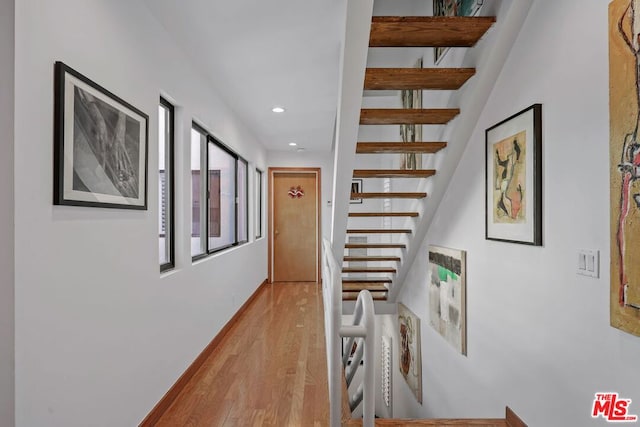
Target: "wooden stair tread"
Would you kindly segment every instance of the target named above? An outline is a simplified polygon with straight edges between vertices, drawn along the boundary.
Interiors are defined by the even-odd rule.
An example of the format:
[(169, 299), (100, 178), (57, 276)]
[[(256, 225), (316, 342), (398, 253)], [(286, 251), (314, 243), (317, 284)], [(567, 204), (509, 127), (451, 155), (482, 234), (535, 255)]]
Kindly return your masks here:
[[(356, 301), (358, 296), (359, 292), (343, 292), (342, 299), (344, 301)], [(373, 291), (375, 292), (371, 292), (372, 299), (375, 301), (386, 301), (387, 299), (387, 293), (381, 293), (377, 292)]]
[(392, 283), (392, 280), (388, 278), (366, 279), (358, 279), (342, 278), (342, 281), (343, 285), (346, 284), (357, 284), (361, 285), (372, 284), (377, 284)]
[(475, 68), (367, 68), (365, 75), (364, 90), (457, 90), (476, 73)]
[(411, 234), (413, 230), (407, 229), (347, 229), (347, 234)]
[(394, 142), (358, 142), (356, 148), (356, 154), (363, 154), (404, 153), (426, 153), (431, 154), (439, 151), (447, 146), (447, 142), (418, 142), (414, 143)]
[(343, 267), (342, 272), (345, 273), (391, 273), (395, 274), (397, 270), (391, 267)]
[(349, 262), (368, 262), (389, 261), (400, 262), (402, 258), (395, 256), (345, 256), (342, 261)]
[(418, 217), (420, 213), (416, 212), (351, 212), (347, 215), (350, 217)]
[(427, 178), (436, 174), (436, 170), (430, 169), (404, 170), (403, 169), (357, 169), (353, 171), (353, 178)]
[(353, 285), (343, 285), (342, 289), (344, 293), (345, 292), (358, 292), (361, 290), (365, 290), (382, 292), (386, 292), (389, 290), (388, 289), (385, 285), (381, 284), (376, 284), (372, 285), (363, 286)]
[(385, 192), (377, 193), (373, 192), (371, 193), (351, 193), (351, 199), (359, 199), (390, 198), (420, 199), (427, 197), (427, 193), (421, 192)]
[(388, 125), (411, 124), (431, 124), (442, 125), (448, 123), (460, 113), (459, 109), (452, 108), (432, 109), (401, 109), (376, 108), (372, 109), (362, 109), (360, 117), (360, 125)]
[(364, 244), (348, 243), (350, 244), (345, 244), (345, 248), (348, 249), (364, 249), (369, 248), (373, 249), (380, 248), (396, 248), (401, 249), (406, 248), (405, 244)]
[(473, 47), (477, 42), (495, 22), (495, 17), (435, 17), (431, 16), (401, 17), (377, 16), (372, 18), (369, 47)]

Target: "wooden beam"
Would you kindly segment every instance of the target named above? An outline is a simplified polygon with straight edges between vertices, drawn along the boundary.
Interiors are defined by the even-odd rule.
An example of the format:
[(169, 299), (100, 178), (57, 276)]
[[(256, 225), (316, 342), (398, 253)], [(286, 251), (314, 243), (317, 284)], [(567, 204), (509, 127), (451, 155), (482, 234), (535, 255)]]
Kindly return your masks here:
[(474, 75), (476, 71), (474, 68), (367, 68), (365, 76), (364, 90), (456, 90), (462, 87), (466, 81)]
[(473, 47), (477, 42), (495, 22), (495, 17), (386, 17), (378, 16), (372, 18), (369, 47)]
[(342, 270), (343, 273), (391, 273), (396, 274), (396, 268), (386, 267), (344, 267)]
[(411, 234), (413, 230), (407, 229), (347, 229), (347, 234)]
[[(359, 292), (343, 292), (342, 299), (344, 301), (356, 301), (358, 296)], [(383, 293), (376, 291), (372, 292), (371, 293), (372, 299), (375, 301), (386, 301), (387, 299), (387, 293), (385, 292)]]
[(368, 199), (391, 198), (414, 199), (421, 199), (427, 197), (427, 193), (421, 192), (389, 192), (375, 193), (351, 193), (351, 199)]
[(446, 124), (454, 118), (460, 113), (460, 109), (361, 109), (360, 125), (388, 125), (411, 124), (426, 124), (441, 125)]
[(356, 154), (363, 154), (406, 153), (424, 153), (431, 154), (439, 151), (447, 146), (447, 142), (418, 142), (414, 143), (394, 142), (358, 142), (356, 148)]
[(353, 292), (358, 292), (361, 290), (378, 291), (383, 292), (387, 292), (388, 290), (386, 286), (382, 284), (371, 284), (363, 285), (351, 284), (347, 284), (342, 286), (342, 291)]
[(406, 248), (406, 244), (363, 244), (347, 243), (349, 244), (345, 244), (345, 249), (368, 249), (389, 248), (394, 248), (401, 249)]
[(343, 260), (346, 262), (370, 262), (391, 261), (400, 262), (402, 258), (395, 256), (345, 256)]
[(347, 215), (350, 217), (418, 217), (420, 213), (416, 212), (351, 212)]
[(357, 169), (353, 171), (353, 178), (427, 178), (436, 174), (436, 170), (430, 169), (405, 170), (403, 169), (387, 169), (371, 170)]
[(384, 278), (380, 279), (355, 279), (343, 278), (342, 280), (343, 286), (345, 283), (354, 284), (360, 284), (358, 285), (371, 284), (392, 283), (391, 279)]

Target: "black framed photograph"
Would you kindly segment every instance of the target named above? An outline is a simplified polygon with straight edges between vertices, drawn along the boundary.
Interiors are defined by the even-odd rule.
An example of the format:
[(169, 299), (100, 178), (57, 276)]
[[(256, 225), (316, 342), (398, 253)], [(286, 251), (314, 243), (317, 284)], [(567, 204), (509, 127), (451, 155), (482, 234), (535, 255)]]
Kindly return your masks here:
[(55, 62), (54, 169), (54, 205), (67, 205), (147, 210), (147, 182), (148, 116), (106, 89), (61, 62)]
[(542, 246), (542, 104), (534, 104), (486, 130), (486, 209), (486, 239), (538, 246)]
[(354, 198), (353, 194), (359, 194), (363, 192), (363, 180), (361, 179), (354, 179), (352, 180), (351, 189), (351, 195), (350, 204), (362, 204), (364, 199), (360, 198)]

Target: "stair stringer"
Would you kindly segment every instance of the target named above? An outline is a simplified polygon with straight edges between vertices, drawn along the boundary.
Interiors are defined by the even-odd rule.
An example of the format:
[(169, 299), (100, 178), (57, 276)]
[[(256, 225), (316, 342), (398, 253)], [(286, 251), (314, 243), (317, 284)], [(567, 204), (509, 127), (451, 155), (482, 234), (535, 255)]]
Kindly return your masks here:
[[(514, 0), (509, 2), (503, 2), (496, 13), (497, 21), (475, 48), (470, 49), (466, 57), (476, 58), (476, 75), (460, 90), (450, 98), (449, 106), (461, 107), (461, 114), (452, 122), (444, 128), (443, 141), (447, 141), (449, 146), (434, 156), (435, 168), (438, 172), (436, 176), (419, 184), (417, 191), (425, 191), (429, 194), (426, 202), (416, 202), (413, 209), (421, 213), (411, 239), (403, 238), (403, 242), (408, 246), (403, 252), (403, 260), (399, 267), (394, 281), (389, 292), (388, 301), (393, 302), (397, 299), (408, 273), (414, 263), (434, 217), (458, 165), (503, 67), (527, 16), (532, 0)], [(475, 143), (484, 143), (482, 140)]]
[(373, 8), (373, 0), (348, 0), (345, 27), (345, 36), (340, 67), (340, 81), (334, 152), (333, 203), (331, 227), (331, 242), (334, 253), (343, 256), (345, 244), (352, 175), (359, 125), (366, 65)]

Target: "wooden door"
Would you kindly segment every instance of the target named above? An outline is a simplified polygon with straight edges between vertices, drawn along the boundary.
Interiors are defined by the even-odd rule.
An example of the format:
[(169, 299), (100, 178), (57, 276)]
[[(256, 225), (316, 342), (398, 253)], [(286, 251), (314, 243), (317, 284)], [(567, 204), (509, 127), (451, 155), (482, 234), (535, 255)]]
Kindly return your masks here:
[(310, 172), (296, 171), (281, 171), (273, 170), (272, 175), (271, 233), (272, 249), (272, 273), (271, 277), (273, 282), (314, 282), (318, 281), (319, 243), (319, 213), (318, 209), (319, 193), (318, 185), (319, 181), (319, 171)]

